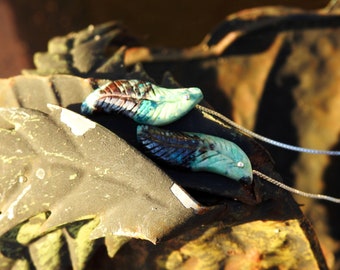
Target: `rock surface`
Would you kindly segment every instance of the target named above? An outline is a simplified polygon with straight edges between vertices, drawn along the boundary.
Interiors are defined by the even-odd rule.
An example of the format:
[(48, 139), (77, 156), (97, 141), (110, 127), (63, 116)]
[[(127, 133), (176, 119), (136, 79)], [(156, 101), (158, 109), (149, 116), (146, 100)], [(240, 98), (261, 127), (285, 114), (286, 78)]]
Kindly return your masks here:
[[(330, 15), (322, 11), (312, 14), (297, 10), (279, 9), (260, 9), (247, 11), (228, 17), (222, 27), (205, 39), (205, 43), (188, 50), (160, 51), (147, 48), (128, 48), (125, 52), (125, 59), (129, 59), (128, 65), (134, 66), (133, 59), (143, 62), (148, 73), (159, 82), (165, 70), (170, 70), (178, 81), (185, 86), (200, 86), (205, 92), (206, 98), (216, 109), (232, 118), (244, 126), (255, 130), (259, 133), (271, 138), (304, 147), (339, 150), (339, 86), (340, 81), (338, 57), (340, 49), (339, 29), (340, 19), (336, 9)], [(308, 241), (314, 249), (314, 256), (303, 252), (306, 264), (296, 261), (285, 260), (284, 258), (295, 258), (284, 244), (293, 240), (286, 235), (296, 232), (300, 240), (304, 238), (298, 230), (305, 227), (304, 235), (313, 235), (307, 233), (309, 229), (303, 217), (290, 218), (283, 215), (285, 208), (289, 204), (282, 198), (278, 199), (281, 205), (272, 204), (269, 208), (284, 220), (265, 223), (258, 221), (231, 227), (224, 227), (218, 224), (197, 232), (193, 231), (189, 239), (185, 236), (167, 242), (157, 251), (149, 244), (133, 241), (120, 251), (114, 260), (119, 265), (131, 262), (132, 258), (139, 264), (149, 265), (155, 263), (154, 258), (159, 258), (156, 262), (160, 268), (167, 266), (171, 268), (196, 266), (199, 270), (212, 266), (217, 267), (237, 266), (239, 255), (249, 258), (250, 264), (247, 269), (280, 266), (284, 261), (286, 269), (314, 269), (326, 267), (321, 259), (318, 266), (313, 257), (318, 257), (317, 241), (308, 236)], [(275, 160), (277, 169), (286, 181), (305, 191), (324, 193), (338, 197), (340, 188), (336, 180), (339, 173), (339, 158), (294, 153), (268, 146)], [(336, 205), (297, 198), (297, 201), (304, 204), (302, 209), (311, 220), (316, 229), (329, 265), (335, 269), (339, 264), (339, 226), (337, 215), (340, 207)], [(276, 236), (278, 241), (273, 243), (283, 256), (271, 264), (271, 246), (264, 244), (265, 249), (243, 248), (253, 245), (255, 240), (251, 238), (242, 238), (243, 233), (251, 231), (256, 235), (266, 225), (266, 231)], [(200, 251), (212, 246), (219, 247), (214, 250), (216, 255), (212, 261)], [(228, 243), (226, 236), (239, 235), (240, 239)], [(222, 51), (218, 49), (219, 41), (228, 42)], [(96, 70), (90, 68), (81, 75), (86, 76), (88, 71), (96, 73)], [(231, 212), (236, 213), (238, 209), (231, 204)], [(221, 254), (235, 255), (221, 259)], [(210, 48), (209, 54), (205, 53), (204, 48)], [(132, 251), (136, 257), (127, 257)], [(298, 247), (295, 254), (301, 254)], [(154, 254), (151, 260), (148, 254)], [(228, 249), (235, 245), (235, 250)], [(239, 243), (247, 243), (244, 247)], [(145, 247), (149, 253), (143, 252)]]

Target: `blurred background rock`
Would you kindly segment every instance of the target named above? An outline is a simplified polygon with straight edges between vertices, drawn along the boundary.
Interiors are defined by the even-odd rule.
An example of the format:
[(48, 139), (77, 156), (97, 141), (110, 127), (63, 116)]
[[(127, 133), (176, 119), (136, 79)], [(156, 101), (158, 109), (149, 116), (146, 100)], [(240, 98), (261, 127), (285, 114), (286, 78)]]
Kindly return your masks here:
[(130, 33), (134, 34), (147, 46), (185, 47), (199, 43), (205, 35), (229, 14), (247, 8), (266, 5), (281, 5), (311, 9), (322, 8), (327, 4), (328, 0), (311, 0), (307, 1), (301, 0), (259, 0), (255, 1), (243, 0), (234, 1), (216, 0), (212, 2), (192, 0), (188, 1), (174, 0), (166, 2), (154, 0), (146, 0), (142, 1), (134, 0), (123, 1), (113, 0), (29, 0), (0, 0), (0, 78), (12, 76), (20, 73), (21, 69), (33, 67), (32, 58), (35, 51), (46, 51), (47, 41), (52, 37), (81, 29), (90, 24), (96, 24), (111, 20), (120, 20), (126, 24)]

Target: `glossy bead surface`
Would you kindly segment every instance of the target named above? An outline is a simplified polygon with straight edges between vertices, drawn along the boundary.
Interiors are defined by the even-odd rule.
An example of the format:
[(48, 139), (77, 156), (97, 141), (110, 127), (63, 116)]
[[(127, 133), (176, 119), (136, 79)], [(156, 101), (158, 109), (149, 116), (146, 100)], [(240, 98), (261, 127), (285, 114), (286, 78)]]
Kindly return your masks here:
[(174, 132), (154, 127), (143, 125), (137, 126), (137, 139), (146, 152), (153, 157), (166, 163), (167, 164), (192, 170), (193, 171), (206, 171), (222, 175), (234, 180), (244, 182), (248, 184), (252, 184), (252, 167), (249, 159), (243, 150), (233, 142), (217, 137), (200, 133), (180, 132)]
[(158, 86), (151, 83), (137, 80), (118, 80), (111, 81), (99, 87), (86, 98), (81, 107), (82, 114), (91, 114), (95, 111), (101, 110), (109, 113), (113, 111), (124, 114), (141, 124), (157, 125), (165, 125), (173, 122), (184, 116), (187, 113), (197, 104), (202, 100), (203, 95), (200, 89), (195, 87), (187, 88), (180, 88), (170, 89)]

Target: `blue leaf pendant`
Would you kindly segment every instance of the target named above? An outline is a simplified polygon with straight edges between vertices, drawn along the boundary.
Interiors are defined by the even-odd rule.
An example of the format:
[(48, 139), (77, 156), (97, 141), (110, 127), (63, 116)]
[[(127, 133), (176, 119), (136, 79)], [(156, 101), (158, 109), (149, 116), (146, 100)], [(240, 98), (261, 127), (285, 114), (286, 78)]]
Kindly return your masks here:
[(159, 125), (165, 125), (175, 121), (182, 117), (192, 109), (197, 104), (202, 100), (203, 95), (200, 89), (195, 87), (187, 88), (183, 88), (169, 89), (158, 86), (151, 83), (138, 80), (117, 80), (108, 82), (95, 90), (85, 99), (81, 106), (81, 112), (84, 114), (91, 114), (95, 111), (102, 110), (106, 112), (110, 112), (114, 111), (125, 115), (131, 118), (140, 124)]
[(234, 180), (243, 182), (247, 184), (252, 184), (252, 167), (249, 159), (242, 149), (233, 142), (217, 137), (200, 133), (180, 132), (174, 132), (154, 127), (143, 125), (137, 126), (137, 140), (146, 151), (152, 156), (168, 164), (185, 168), (195, 171), (206, 171), (222, 175)]

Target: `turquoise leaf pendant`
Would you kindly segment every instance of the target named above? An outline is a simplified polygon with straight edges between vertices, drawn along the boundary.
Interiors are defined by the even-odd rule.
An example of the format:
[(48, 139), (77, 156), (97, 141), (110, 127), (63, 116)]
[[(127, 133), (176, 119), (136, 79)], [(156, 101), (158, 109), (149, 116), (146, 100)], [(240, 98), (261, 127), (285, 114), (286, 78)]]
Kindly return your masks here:
[(107, 83), (94, 90), (85, 100), (80, 107), (83, 114), (91, 114), (95, 111), (102, 110), (109, 113), (113, 111), (124, 114), (141, 124), (156, 125), (156, 126), (169, 124), (177, 120), (186, 114), (197, 104), (202, 100), (203, 95), (200, 89), (195, 87), (170, 89), (158, 86), (148, 82), (137, 80), (116, 80)]
[(175, 132), (144, 125), (137, 126), (137, 140), (145, 151), (151, 156), (166, 163), (167, 164), (192, 170), (193, 171), (205, 171), (214, 173), (225, 176), (231, 179), (248, 184), (252, 184), (252, 168), (250, 160), (242, 149), (233, 142), (217, 137), (200, 133), (180, 132)]

